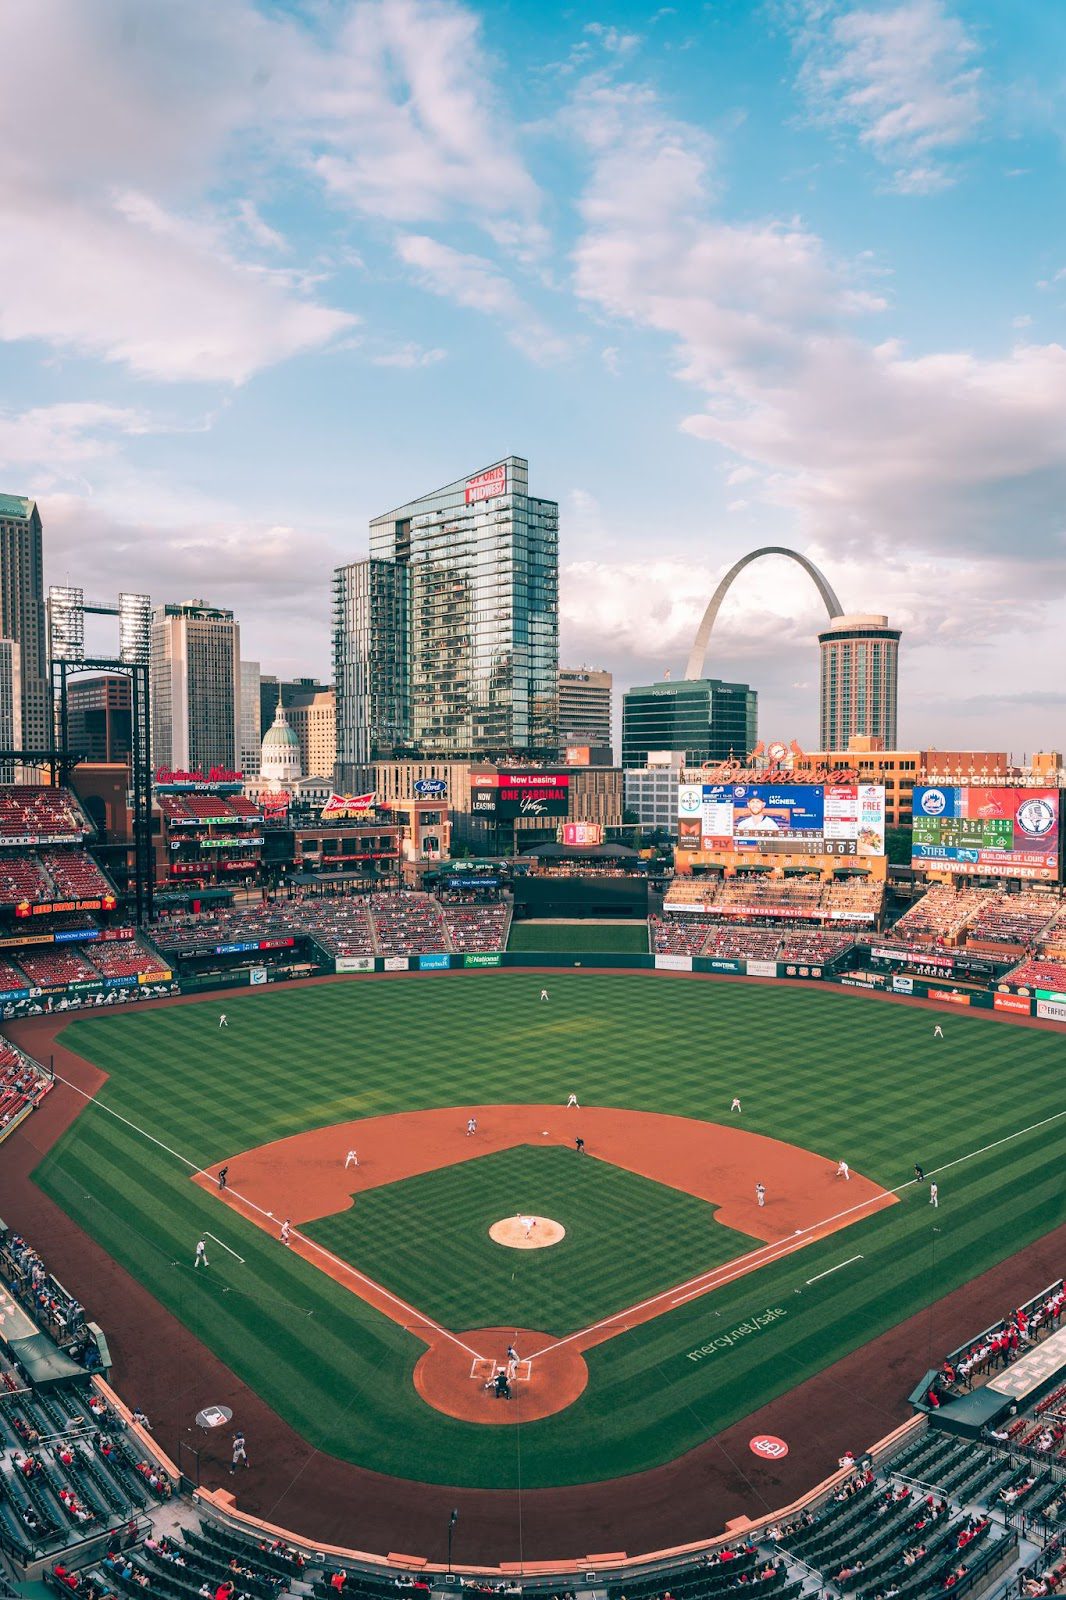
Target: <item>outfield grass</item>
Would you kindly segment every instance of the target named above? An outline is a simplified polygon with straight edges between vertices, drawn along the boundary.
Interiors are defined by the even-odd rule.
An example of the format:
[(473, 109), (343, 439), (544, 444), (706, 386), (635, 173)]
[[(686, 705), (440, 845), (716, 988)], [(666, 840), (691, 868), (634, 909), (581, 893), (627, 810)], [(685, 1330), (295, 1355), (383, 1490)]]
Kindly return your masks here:
[[(303, 1226), (301, 1230), (451, 1330), (511, 1324), (562, 1336), (758, 1246), (759, 1241), (714, 1222), (714, 1208), (705, 1201), (567, 1148), (524, 1145), (421, 1175), (360, 1195), (357, 1207)], [(550, 1248), (526, 1251), (501, 1246), (488, 1237), (491, 1224), (520, 1211), (552, 1218), (567, 1228), (565, 1238)]]
[[(514, 971), (227, 993), (228, 1031), (218, 1031), (219, 1000), (74, 1020), (62, 1040), (111, 1074), (100, 1101), (163, 1142), (159, 1145), (90, 1105), (37, 1170), (38, 1182), (85, 1228), (317, 1447), (396, 1476), (505, 1488), (520, 1470), (510, 1431), (445, 1419), (418, 1399), (409, 1378), (423, 1345), (190, 1182), (186, 1162), (204, 1166), (242, 1148), (355, 1116), (475, 1103), (560, 1102), (572, 1088), (585, 1100), (716, 1120), (726, 1117), (732, 1094), (743, 1096), (745, 1126), (847, 1161), (889, 1188), (907, 1182), (915, 1160), (940, 1173), (941, 1207), (934, 1213), (924, 1187), (903, 1188), (899, 1205), (589, 1351), (590, 1384), (572, 1408), (522, 1428), (521, 1475), (526, 1487), (609, 1478), (671, 1459), (1066, 1220), (1063, 1118), (986, 1149), (1016, 1131), (1062, 1115), (1062, 1036), (962, 1014), (944, 1019), (945, 1039), (934, 1041), (932, 1013), (855, 994), (637, 975), (553, 974), (550, 1005), (539, 1002), (541, 976)], [(221, 1236), (245, 1261), (214, 1250), (210, 1273), (192, 1273), (193, 1245), (204, 1227)], [(899, 1389), (905, 1393), (941, 1348), (934, 1316)], [(886, 1422), (856, 1398), (857, 1444), (873, 1439)], [(425, 1296), (448, 1265), (441, 1246), (422, 1256)], [(769, 1307), (782, 1313), (757, 1335), (721, 1337)], [(806, 1281), (858, 1254), (862, 1259), (810, 1286)], [(1034, 1292), (1062, 1270), (1052, 1258)], [(107, 1329), (107, 1309), (84, 1296)]]
[(647, 922), (635, 923), (556, 923), (535, 921), (531, 922), (511, 922), (508, 950), (523, 952), (565, 952), (632, 953), (647, 954), (649, 950)]

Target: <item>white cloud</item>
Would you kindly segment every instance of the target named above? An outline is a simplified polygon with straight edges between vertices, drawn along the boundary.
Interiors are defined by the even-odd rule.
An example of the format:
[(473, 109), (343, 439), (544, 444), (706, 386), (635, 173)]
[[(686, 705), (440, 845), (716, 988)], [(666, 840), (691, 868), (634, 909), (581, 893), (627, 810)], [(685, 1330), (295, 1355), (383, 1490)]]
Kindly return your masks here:
[(413, 342), (408, 342), (393, 350), (376, 355), (371, 358), (373, 365), (405, 369), (424, 368), (438, 363), (446, 357), (447, 352), (441, 348), (425, 348)]
[(401, 260), (410, 268), (421, 286), (463, 307), (494, 318), (505, 326), (509, 340), (528, 357), (538, 363), (547, 364), (563, 359), (568, 353), (568, 344), (551, 331), (524, 302), (511, 282), (493, 263), (485, 258), (460, 251), (426, 235), (405, 234), (398, 238), (396, 247)]
[(617, 346), (607, 346), (601, 350), (601, 361), (606, 371), (613, 377), (617, 377), (621, 371), (620, 352)]
[(149, 419), (140, 411), (97, 402), (66, 402), (21, 412), (0, 413), (0, 471), (35, 468), (35, 481), (40, 481), (39, 474), (61, 475), (70, 469), (115, 453), (120, 438), (156, 431)]
[(604, 50), (613, 55), (624, 56), (631, 54), (640, 44), (641, 36), (634, 32), (626, 32), (616, 26), (593, 22), (585, 25), (584, 32), (597, 40)]
[(706, 140), (665, 118), (648, 90), (617, 93), (594, 84), (574, 110), (592, 165), (582, 205), (585, 226), (574, 255), (576, 291), (599, 311), (659, 332), (670, 341), (680, 377), (703, 392), (705, 406), (684, 423), (689, 432), (719, 444), (768, 475), (764, 497), (791, 512), (803, 543), (816, 540), (837, 552), (862, 547), (870, 557), (901, 548), (969, 552), (987, 557), (1008, 550), (1019, 560), (1061, 559), (1066, 493), (1066, 351), (1059, 345), (1020, 344), (997, 359), (961, 351), (913, 354), (894, 341), (863, 338), (866, 320), (885, 303), (867, 291), (857, 269), (832, 260), (820, 239), (797, 221), (721, 222), (714, 216)]
[(910, 0), (882, 7), (844, 7), (821, 0), (808, 0), (801, 8), (800, 48), (803, 56), (798, 82), (816, 116), (829, 125), (856, 130), (860, 141), (881, 162), (894, 168), (894, 186), (904, 193), (929, 194), (953, 181), (941, 157), (974, 137), (982, 117), (980, 69), (974, 63), (978, 44), (940, 0)]

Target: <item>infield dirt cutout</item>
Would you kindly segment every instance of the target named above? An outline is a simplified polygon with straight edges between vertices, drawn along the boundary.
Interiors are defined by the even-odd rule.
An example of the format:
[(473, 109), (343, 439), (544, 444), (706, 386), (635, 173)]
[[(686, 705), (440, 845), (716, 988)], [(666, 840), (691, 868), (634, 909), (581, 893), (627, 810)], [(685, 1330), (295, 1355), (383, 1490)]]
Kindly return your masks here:
[[(897, 1201), (895, 1196), (853, 1170), (849, 1181), (837, 1175), (837, 1153), (831, 1158), (731, 1125), (613, 1107), (565, 1109), (557, 1105), (495, 1105), (410, 1111), (316, 1128), (230, 1156), (193, 1179), (276, 1238), (281, 1218), (292, 1222), (290, 1248), (422, 1340), (428, 1347), (414, 1368), (414, 1385), (424, 1401), (450, 1416), (491, 1425), (550, 1416), (572, 1403), (586, 1387), (588, 1373), (582, 1352), (828, 1236)], [(366, 1191), (520, 1145), (572, 1145), (579, 1134), (585, 1141), (586, 1156), (604, 1161), (714, 1205), (718, 1222), (763, 1242), (757, 1248), (562, 1338), (512, 1327), (451, 1331), (298, 1230), (301, 1224), (348, 1210)], [(521, 1357), (509, 1401), (495, 1399), (490, 1377), (505, 1361), (509, 1343)], [(525, 1222), (509, 1216), (492, 1228), (506, 1227), (524, 1237)], [(521, 1237), (498, 1241), (522, 1248), (542, 1247), (541, 1241)], [(228, 1188), (219, 1192), (216, 1177), (221, 1166), (229, 1166)], [(359, 1167), (345, 1168), (346, 1153), (357, 1148)], [(766, 1204), (757, 1206), (755, 1183), (765, 1184)], [(466, 1131), (471, 1116), (478, 1122), (475, 1135)]]

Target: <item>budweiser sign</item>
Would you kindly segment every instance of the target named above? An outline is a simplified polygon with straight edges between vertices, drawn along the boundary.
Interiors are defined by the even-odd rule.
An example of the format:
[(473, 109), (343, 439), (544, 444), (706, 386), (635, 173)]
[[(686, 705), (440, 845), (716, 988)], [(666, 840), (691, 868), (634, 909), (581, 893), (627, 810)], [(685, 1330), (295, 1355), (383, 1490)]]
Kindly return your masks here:
[(702, 781), (712, 784), (728, 784), (740, 782), (750, 784), (787, 782), (798, 785), (815, 785), (854, 784), (860, 780), (858, 770), (850, 767), (837, 768), (826, 765), (784, 768), (779, 765), (763, 766), (749, 766), (735, 760), (723, 763), (705, 763), (701, 770)]
[(465, 501), (467, 505), (505, 494), (507, 485), (507, 471), (504, 463), (483, 471), (465, 482)]
[(359, 795), (340, 795), (334, 792), (325, 803), (320, 814), (322, 820), (356, 816), (366, 816), (372, 814), (374, 809), (375, 791)]

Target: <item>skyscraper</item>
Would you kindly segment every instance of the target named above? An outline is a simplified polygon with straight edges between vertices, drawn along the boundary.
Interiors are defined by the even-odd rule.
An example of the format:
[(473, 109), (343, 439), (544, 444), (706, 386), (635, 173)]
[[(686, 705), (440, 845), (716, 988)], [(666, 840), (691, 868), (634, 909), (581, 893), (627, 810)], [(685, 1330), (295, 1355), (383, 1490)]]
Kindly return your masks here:
[(586, 746), (611, 749), (612, 675), (607, 671), (580, 667), (559, 669), (558, 679), (559, 701), (559, 741), (561, 749), (567, 746)]
[(67, 725), (70, 747), (93, 763), (128, 762), (132, 748), (132, 704), (130, 678), (117, 674), (86, 677), (72, 677), (67, 684)]
[[(426, 755), (555, 757), (558, 741), (558, 503), (528, 495), (528, 461), (512, 456), (371, 520), (370, 560), (395, 564), (406, 575), (408, 612), (405, 673), (408, 690), (410, 741)], [(338, 702), (344, 693), (338, 673)]]
[(742, 761), (753, 749), (757, 738), (757, 693), (747, 685), (714, 679), (665, 681), (630, 688), (623, 698), (622, 761), (623, 768), (644, 767), (650, 751), (684, 751), (686, 765), (725, 761), (733, 757)]
[(882, 739), (884, 749), (895, 749), (897, 738), (897, 689), (900, 630), (888, 627), (888, 617), (876, 613), (835, 616), (819, 635), (821, 662), (820, 693), (820, 745), (823, 750), (845, 750), (852, 736), (861, 735)]
[(0, 495), (0, 636), (18, 645), (22, 743), (25, 748), (49, 748), (53, 740), (50, 687), (48, 677), (42, 558), (42, 524), (35, 501), (20, 496)]
[(240, 754), (239, 767), (245, 777), (255, 777), (259, 774), (263, 724), (260, 699), (261, 681), (260, 661), (240, 660)]
[(390, 757), (410, 742), (409, 643), (409, 568), (387, 561), (370, 558), (335, 569), (333, 583), (333, 654), (335, 691), (336, 784), (344, 789), (362, 783), (365, 769), (373, 760)]
[(153, 614), (151, 676), (153, 762), (158, 767), (208, 771), (212, 766), (239, 771), (241, 750), (240, 677), (240, 629), (231, 611), (217, 609), (200, 600), (156, 607)]

